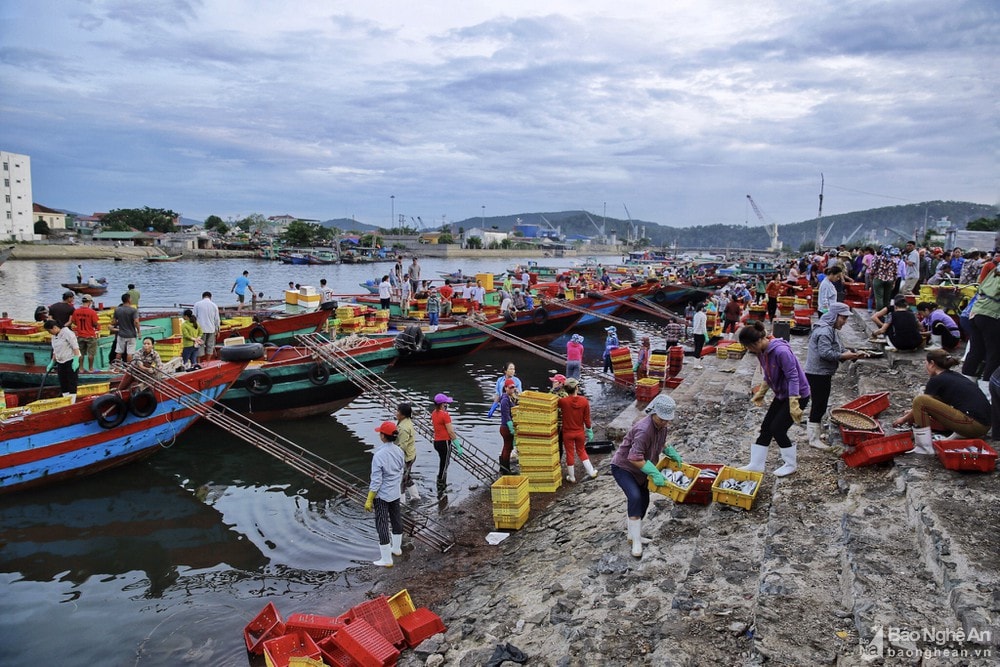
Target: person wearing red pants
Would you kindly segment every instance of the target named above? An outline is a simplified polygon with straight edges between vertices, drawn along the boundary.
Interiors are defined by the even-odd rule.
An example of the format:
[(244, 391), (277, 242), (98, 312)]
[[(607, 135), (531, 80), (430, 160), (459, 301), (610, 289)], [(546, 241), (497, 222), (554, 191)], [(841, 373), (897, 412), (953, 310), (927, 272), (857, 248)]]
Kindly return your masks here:
[(571, 482), (575, 482), (575, 460), (577, 456), (591, 479), (597, 477), (597, 472), (590, 460), (585, 448), (586, 442), (593, 440), (593, 434), (589, 401), (584, 397), (577, 394), (579, 383), (575, 378), (568, 378), (563, 386), (567, 393), (566, 397), (559, 399), (558, 404), (562, 421), (562, 434), (567, 467), (566, 479)]

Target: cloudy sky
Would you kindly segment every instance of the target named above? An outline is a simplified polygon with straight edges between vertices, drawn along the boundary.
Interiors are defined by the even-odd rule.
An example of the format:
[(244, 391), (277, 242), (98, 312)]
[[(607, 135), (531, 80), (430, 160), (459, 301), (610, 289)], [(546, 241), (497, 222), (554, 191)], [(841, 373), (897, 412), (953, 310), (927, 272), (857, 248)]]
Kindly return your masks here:
[(315, 220), (355, 216), (359, 221), (388, 226), (393, 212), (434, 221), (525, 212), (582, 209), (624, 219), (624, 203), (633, 218), (678, 225), (744, 222), (748, 192), (772, 220), (791, 223), (816, 216), (821, 172), (826, 180), (824, 215), (936, 199), (997, 203), (1000, 6), (995, 0), (790, 1), (674, 0), (341, 1), (337, 0), (33, 0), (0, 3), (0, 149), (31, 155), (35, 202), (85, 212), (144, 206), (171, 208), (190, 218), (288, 214)]

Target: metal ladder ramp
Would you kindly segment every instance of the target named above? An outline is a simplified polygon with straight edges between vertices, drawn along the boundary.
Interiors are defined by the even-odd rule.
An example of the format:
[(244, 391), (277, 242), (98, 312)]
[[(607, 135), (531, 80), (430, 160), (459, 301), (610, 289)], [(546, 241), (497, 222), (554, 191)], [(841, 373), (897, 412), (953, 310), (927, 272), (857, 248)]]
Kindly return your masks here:
[[(138, 368), (130, 368), (129, 373), (136, 379), (212, 423), (283, 462), (300, 472), (346, 497), (364, 504), (367, 499), (367, 483), (363, 479), (257, 423), (248, 417), (231, 409), (208, 397), (175, 376), (170, 383), (164, 377)], [(447, 531), (429, 516), (411, 507), (403, 507), (401, 514), (404, 527), (411, 536), (442, 552), (447, 552), (454, 544)], [(200, 394), (206, 402), (199, 401), (191, 394)]]
[[(427, 419), (413, 419), (414, 430), (430, 441), (434, 441), (433, 427), (429, 424), (429, 413), (424, 409), (414, 404), (412, 395), (406, 394), (396, 388), (380, 376), (373, 373), (344, 351), (333, 345), (330, 340), (318, 333), (296, 335), (296, 340), (310, 351), (317, 360), (325, 363), (336, 372), (341, 374), (358, 387), (368, 396), (376, 400), (391, 414), (395, 414), (397, 405), (402, 402), (410, 403), (413, 408), (413, 416), (427, 417)], [(499, 461), (495, 460), (460, 434), (463, 450), (463, 455), (451, 457), (458, 464), (482, 483), (490, 485), (500, 477)]]
[(552, 305), (599, 318), (617, 325), (624, 326), (648, 336), (653, 337), (662, 338), (662, 334), (649, 326), (639, 322), (628, 320), (612, 315), (602, 313), (570, 302), (563, 299), (548, 298), (543, 300), (543, 303)]
[(637, 311), (665, 319), (672, 320), (685, 325), (687, 322), (686, 318), (680, 316), (663, 307), (649, 301), (649, 297), (645, 296), (639, 297), (634, 301), (621, 297), (602, 294), (601, 299), (611, 301)]

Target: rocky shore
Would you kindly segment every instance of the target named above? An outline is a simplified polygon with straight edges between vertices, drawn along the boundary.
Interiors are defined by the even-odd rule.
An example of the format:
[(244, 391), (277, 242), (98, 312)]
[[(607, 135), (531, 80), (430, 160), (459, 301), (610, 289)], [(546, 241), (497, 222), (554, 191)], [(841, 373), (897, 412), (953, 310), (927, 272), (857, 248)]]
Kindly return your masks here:
[[(795, 429), (800, 444), (798, 472), (784, 479), (772, 477), (779, 457), (773, 445), (764, 482), (752, 509), (678, 504), (655, 494), (643, 531), (652, 540), (641, 559), (631, 557), (625, 533), (625, 499), (609, 473), (609, 456), (598, 461), (599, 478), (565, 486), (554, 494), (531, 494), (531, 520), (498, 547), (486, 545), (484, 535), (492, 530), (488, 492), (448, 513), (460, 539), (447, 555), (413, 545), (391, 570), (376, 571), (368, 596), (407, 588), (416, 602), (439, 612), (449, 629), (403, 655), (401, 665), (486, 665), (498, 644), (510, 643), (528, 655), (530, 665), (993, 665), (1000, 654), (1000, 494), (997, 475), (946, 471), (935, 458), (904, 454), (889, 463), (850, 469), (838, 457), (805, 446), (804, 429)], [(672, 392), (680, 409), (671, 440), (688, 462), (744, 464), (764, 411), (749, 406), (749, 389), (758, 373), (756, 360), (749, 356), (739, 361), (705, 358), (699, 371), (686, 359), (683, 384)], [(883, 427), (904, 410), (926, 381), (920, 354), (899, 354), (843, 365), (834, 380), (833, 407), (869, 391), (891, 391), (891, 408), (882, 415)], [(859, 316), (843, 331), (849, 345), (863, 346), (867, 325)], [(806, 338), (792, 338), (798, 354), (804, 359)], [(628, 405), (617, 427), (639, 414)]]

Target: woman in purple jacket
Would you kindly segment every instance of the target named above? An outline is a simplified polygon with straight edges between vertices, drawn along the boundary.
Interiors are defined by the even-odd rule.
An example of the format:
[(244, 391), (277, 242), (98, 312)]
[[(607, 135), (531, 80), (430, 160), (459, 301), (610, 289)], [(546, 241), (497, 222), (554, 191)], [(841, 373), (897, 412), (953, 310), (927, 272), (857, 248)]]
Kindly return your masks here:
[(779, 338), (769, 338), (761, 322), (753, 321), (739, 330), (738, 341), (757, 357), (763, 372), (764, 382), (755, 389), (751, 401), (757, 406), (763, 406), (764, 398), (769, 389), (773, 390), (775, 396), (764, 417), (757, 440), (751, 447), (751, 459), (749, 464), (741, 469), (758, 472), (764, 471), (768, 448), (772, 439), (778, 443), (784, 464), (775, 471), (776, 476), (783, 477), (795, 472), (797, 465), (797, 450), (787, 433), (793, 422), (800, 423), (804, 409), (808, 403), (810, 389), (803, 369), (786, 341)]

